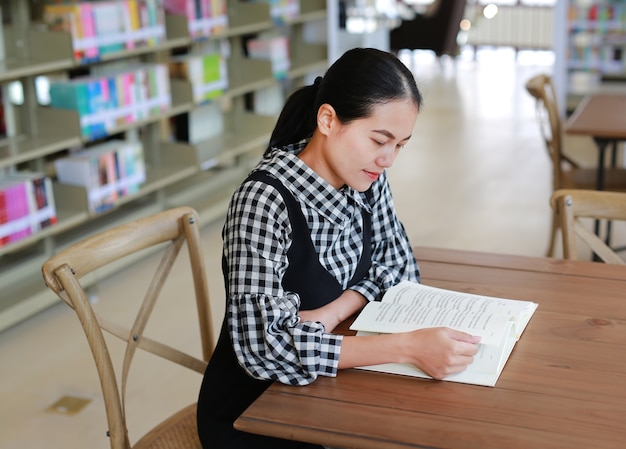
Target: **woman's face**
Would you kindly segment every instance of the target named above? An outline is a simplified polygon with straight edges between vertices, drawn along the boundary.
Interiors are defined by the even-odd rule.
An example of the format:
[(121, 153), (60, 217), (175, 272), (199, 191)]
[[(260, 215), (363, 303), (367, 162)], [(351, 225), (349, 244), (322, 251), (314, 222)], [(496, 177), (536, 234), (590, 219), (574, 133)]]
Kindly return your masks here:
[[(366, 191), (385, 169), (391, 167), (399, 151), (407, 142), (412, 134), (418, 111), (414, 103), (409, 100), (396, 100), (392, 102), (376, 105), (369, 117), (342, 124), (337, 118), (332, 107), (323, 104), (318, 115), (318, 130), (327, 137), (322, 152), (311, 167), (337, 189), (346, 185), (358, 191)], [(321, 110), (327, 106), (326, 112)]]

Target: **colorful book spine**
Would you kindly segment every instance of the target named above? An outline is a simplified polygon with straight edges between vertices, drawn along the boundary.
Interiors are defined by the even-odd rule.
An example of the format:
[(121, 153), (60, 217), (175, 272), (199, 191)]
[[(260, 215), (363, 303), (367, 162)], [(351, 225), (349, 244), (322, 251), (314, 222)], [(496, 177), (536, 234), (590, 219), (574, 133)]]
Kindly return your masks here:
[(100, 57), (99, 49), (96, 40), (96, 30), (93, 15), (93, 9), (91, 3), (87, 2), (79, 3), (80, 13), (80, 21), (82, 25), (82, 29), (83, 39), (85, 43), (83, 53), (83, 62), (97, 61)]
[(99, 51), (101, 55), (112, 53), (121, 52), (124, 48), (124, 23), (121, 8), (118, 2), (104, 2), (96, 2), (92, 3), (92, 8), (96, 33), (98, 42)]
[(101, 78), (93, 78), (88, 80), (87, 79), (88, 94), (90, 131), (88, 137), (91, 140), (102, 138), (107, 136), (107, 130), (104, 122), (102, 119), (102, 114), (105, 108), (104, 100), (102, 90), (103, 84)]
[(6, 191), (0, 184), (0, 247), (5, 246), (8, 242), (4, 234), (4, 230), (8, 228), (7, 221), (8, 223), (8, 204), (6, 196)]
[(47, 176), (37, 176), (32, 179), (32, 194), (34, 198), (34, 204), (35, 210), (30, 213), (34, 216), (33, 227), (34, 233), (57, 223), (57, 217), (51, 178)]
[(132, 31), (134, 38), (132, 39), (134, 47), (146, 45), (146, 41), (144, 37), (140, 32), (141, 28), (141, 22), (139, 14), (139, 6), (137, 0), (127, 0), (128, 15), (129, 14), (128, 20), (129, 26)]
[(15, 242), (24, 239), (32, 234), (32, 230), (29, 218), (30, 209), (27, 183), (18, 181), (12, 185), (7, 190), (8, 194), (7, 198), (8, 210), (7, 222), (12, 224), (12, 228), (10, 232), (7, 236), (7, 243)]

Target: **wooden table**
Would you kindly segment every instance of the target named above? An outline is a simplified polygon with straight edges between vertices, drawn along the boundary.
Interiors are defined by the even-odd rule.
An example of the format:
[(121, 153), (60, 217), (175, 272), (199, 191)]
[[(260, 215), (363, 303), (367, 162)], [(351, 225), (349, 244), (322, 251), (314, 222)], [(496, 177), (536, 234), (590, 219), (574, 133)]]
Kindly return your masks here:
[(487, 295), (535, 301), (539, 306), (494, 388), (422, 379), (358, 370), (342, 370), (336, 378), (321, 377), (305, 388), (274, 383), (234, 424), (240, 430), (338, 447), (368, 449), (406, 448), (521, 449), (597, 449), (626, 447), (626, 267), (598, 263), (425, 248), (415, 248), (425, 284)]
[(626, 95), (611, 93), (599, 93), (586, 96), (576, 108), (574, 112), (565, 123), (565, 132), (574, 135), (589, 136), (593, 138), (598, 148), (598, 168), (597, 189), (602, 191), (604, 182), (604, 171), (606, 150), (610, 145), (612, 149), (612, 155), (611, 166), (616, 167), (617, 143), (626, 140)]

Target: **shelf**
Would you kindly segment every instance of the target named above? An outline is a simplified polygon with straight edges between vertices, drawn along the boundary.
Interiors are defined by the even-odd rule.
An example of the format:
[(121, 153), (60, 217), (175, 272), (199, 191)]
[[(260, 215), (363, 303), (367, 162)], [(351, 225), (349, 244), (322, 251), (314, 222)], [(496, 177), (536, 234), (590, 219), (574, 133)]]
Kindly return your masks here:
[[(171, 117), (193, 111), (199, 105), (194, 102), (190, 83), (180, 79), (170, 79), (171, 106), (160, 114), (129, 123), (122, 123), (107, 130), (107, 136), (125, 134), (127, 139), (143, 139), (147, 178), (137, 192), (118, 198), (110, 209), (98, 214), (90, 213), (86, 188), (53, 183), (58, 222), (33, 235), (0, 248), (0, 332), (59, 301), (41, 282), (41, 265), (55, 252), (104, 229), (176, 206), (189, 205), (197, 210), (203, 225), (223, 219), (232, 193), (257, 162), (268, 143), (277, 117), (248, 112), (250, 95), (269, 87), (287, 89), (299, 84), (301, 78), (323, 72), (327, 67), (327, 43), (307, 43), (324, 38), (327, 15), (327, 0), (301, 0), (299, 16), (278, 24), (270, 17), (270, 4), (228, 0), (228, 27), (216, 34), (195, 39), (190, 36), (185, 16), (165, 15), (166, 40), (155, 46), (143, 46), (104, 55), (96, 60), (80, 61), (75, 59), (71, 33), (45, 30), (30, 10), (35, 1), (12, 2), (21, 9), (14, 17), (32, 18), (31, 26), (13, 30), (10, 24), (4, 24), (6, 60), (0, 62), (0, 82), (22, 81), (25, 87), (25, 106), (13, 107), (18, 126), (27, 124), (23, 134), (0, 141), (0, 172), (10, 173), (23, 167), (51, 167), (50, 159), (69, 150), (86, 146), (100, 139), (82, 136), (80, 116), (76, 111), (33, 105), (33, 82), (37, 76), (69, 71), (127, 59), (139, 59), (145, 62), (168, 63), (172, 49), (192, 50), (208, 41), (229, 49), (227, 57), (228, 86), (222, 95), (212, 100), (219, 103), (223, 116), (223, 133), (197, 143), (167, 142), (169, 131), (165, 129)], [(270, 61), (249, 59), (244, 54), (242, 43), (255, 34), (274, 30), (289, 36), (291, 61), (286, 80), (275, 79)], [(134, 263), (132, 259), (126, 263), (111, 267), (85, 279), (85, 286), (90, 287), (114, 272)]]
[(328, 66), (327, 57), (327, 50), (325, 45), (317, 44), (303, 44), (300, 48), (294, 49), (291, 62), (291, 67), (288, 72), (288, 78), (294, 78), (299, 77), (310, 73), (321, 72), (325, 71)]
[(201, 223), (206, 224), (219, 220), (223, 220), (232, 193), (240, 182), (244, 179), (248, 172), (247, 168), (238, 166), (219, 168), (201, 172), (178, 184), (165, 190), (167, 208), (185, 205), (192, 207), (198, 212)]
[(66, 64), (70, 64), (63, 69), (80, 67), (110, 61), (119, 60), (149, 54), (163, 52), (174, 48), (183, 47), (189, 45), (190, 41), (189, 37), (182, 34), (176, 29), (169, 30), (166, 26), (167, 39), (156, 45), (144, 45), (133, 48), (111, 53), (107, 53), (93, 60), (75, 60), (71, 34), (67, 32), (42, 30), (31, 30), (29, 37), (31, 44), (31, 55), (35, 61), (53, 58), (62, 61)]
[(71, 111), (41, 107), (36, 110), (36, 121), (39, 125), (38, 135), (33, 137), (24, 135), (6, 139), (0, 143), (0, 168), (6, 167), (49, 155), (64, 149), (81, 146), (82, 142), (76, 114)]
[(275, 123), (276, 118), (247, 113), (242, 115), (230, 114), (225, 117), (225, 131), (219, 135), (195, 145), (197, 152), (199, 165), (202, 170), (206, 170), (224, 163), (236, 157), (258, 148), (264, 148), (268, 144), (272, 129)]
[[(13, 280), (3, 288), (3, 294), (0, 300), (0, 332), (61, 301), (50, 290), (45, 287), (41, 273), (41, 267), (48, 257), (42, 253), (34, 253), (27, 257), (9, 257), (10, 261), (3, 259), (0, 268), (0, 274)], [(146, 204), (135, 204), (119, 210), (81, 228), (81, 232), (63, 235), (65, 238), (58, 241), (59, 250), (98, 231), (140, 218), (160, 211), (160, 207), (153, 202)], [(81, 284), (88, 288), (116, 272), (138, 261), (149, 253), (132, 256), (120, 263), (108, 266), (91, 275), (81, 278)]]
[[(193, 103), (187, 92), (185, 83), (180, 80), (170, 80), (170, 86), (171, 104), (167, 109), (160, 113), (136, 120), (136, 121), (115, 126), (106, 131), (106, 136), (88, 136), (82, 135), (80, 123), (81, 119), (77, 111), (58, 108), (40, 106), (37, 109), (38, 116), (42, 118), (38, 122), (43, 129), (41, 134), (48, 135), (56, 131), (57, 133), (67, 127), (70, 131), (74, 133), (78, 132), (79, 140), (84, 143), (99, 140), (105, 137), (125, 132), (129, 130), (140, 128), (150, 124), (157, 123), (164, 119), (189, 111), (194, 107)], [(109, 113), (113, 111), (106, 111)]]
[(229, 60), (228, 64), (229, 82), (229, 87), (227, 91), (227, 95), (232, 96), (238, 96), (276, 84), (276, 80), (273, 75), (270, 61), (262, 60), (255, 60), (247, 58)]

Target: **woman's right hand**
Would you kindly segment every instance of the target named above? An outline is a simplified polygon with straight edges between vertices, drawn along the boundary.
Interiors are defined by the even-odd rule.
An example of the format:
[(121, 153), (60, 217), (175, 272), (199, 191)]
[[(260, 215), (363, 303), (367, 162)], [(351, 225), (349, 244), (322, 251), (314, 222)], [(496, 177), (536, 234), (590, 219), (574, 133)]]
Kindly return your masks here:
[(363, 336), (350, 336), (344, 337), (339, 360), (339, 368), (349, 368), (386, 363), (410, 363), (435, 379), (442, 379), (450, 375), (465, 370), (473, 361), (478, 349), (479, 337), (444, 327), (437, 327), (417, 330), (412, 332)]
[(479, 337), (444, 327), (437, 327), (418, 330), (402, 334), (395, 334), (404, 340), (401, 345), (406, 359), (401, 362), (413, 364), (430, 376), (436, 379), (442, 379), (452, 374), (464, 371), (473, 361), (478, 349), (477, 343), (481, 341)]

